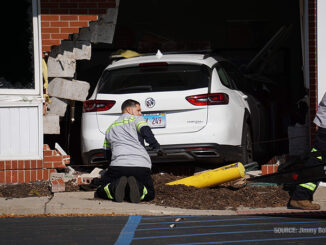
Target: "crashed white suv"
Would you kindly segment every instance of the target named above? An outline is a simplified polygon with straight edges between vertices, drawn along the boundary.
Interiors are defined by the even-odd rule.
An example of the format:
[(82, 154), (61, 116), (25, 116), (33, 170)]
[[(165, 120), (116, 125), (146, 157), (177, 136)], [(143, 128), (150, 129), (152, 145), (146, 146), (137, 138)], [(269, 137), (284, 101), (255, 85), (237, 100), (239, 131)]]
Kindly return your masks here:
[(237, 88), (237, 72), (231, 64), (223, 59), (202, 54), (164, 54), (144, 56), (116, 61), (105, 69), (91, 97), (84, 103), (83, 108), (81, 134), (82, 142), (82, 156), (84, 164), (91, 164), (103, 161), (104, 157), (102, 149), (106, 128), (118, 118), (121, 112), (121, 104), (127, 99), (134, 99), (141, 104), (143, 115), (150, 125), (155, 136), (166, 154), (161, 156), (150, 153), (153, 162), (203, 162), (216, 163), (237, 161), (248, 162), (253, 159), (251, 113), (248, 103), (248, 96)]

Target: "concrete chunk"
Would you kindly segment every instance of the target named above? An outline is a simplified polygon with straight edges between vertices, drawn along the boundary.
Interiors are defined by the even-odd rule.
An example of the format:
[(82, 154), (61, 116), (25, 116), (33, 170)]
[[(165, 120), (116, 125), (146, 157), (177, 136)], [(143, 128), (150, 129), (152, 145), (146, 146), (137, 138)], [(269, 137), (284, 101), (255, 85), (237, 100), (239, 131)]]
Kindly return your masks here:
[(96, 43), (112, 43), (114, 35), (116, 25), (111, 23), (98, 23), (92, 31), (91, 38), (91, 42)]
[(77, 177), (72, 174), (62, 173), (51, 173), (50, 176), (50, 181), (61, 179), (65, 182), (72, 181), (76, 180)]
[[(92, 33), (90, 27), (83, 27), (85, 28), (81, 28), (78, 35), (78, 40), (85, 41), (91, 41), (91, 37)], [(92, 22), (89, 24), (92, 25)]]
[(54, 96), (60, 98), (72, 100), (83, 101), (86, 99), (90, 86), (88, 82), (73, 80), (71, 81), (66, 79), (60, 78), (55, 78), (49, 83), (48, 90), (49, 95)]
[(60, 134), (59, 116), (60, 115), (50, 114), (45, 114), (47, 115), (43, 116), (43, 133), (46, 134)]
[(106, 14), (100, 16), (99, 18), (99, 22), (103, 22), (116, 24), (117, 23), (118, 9), (119, 8), (108, 8), (106, 12)]
[(117, 2), (117, 7), (115, 8), (108, 8), (106, 14), (100, 15), (98, 21), (90, 22), (89, 27), (81, 28), (78, 36), (77, 40), (84, 41), (89, 41), (93, 43), (112, 43), (115, 31), (116, 24), (117, 22), (118, 10), (118, 6), (119, 2)]
[(82, 41), (72, 40), (74, 41), (68, 40), (63, 40), (60, 45), (52, 49), (51, 52), (50, 56), (54, 58), (59, 58), (57, 57), (63, 56), (66, 58), (74, 60), (90, 60), (91, 56), (91, 43), (87, 41)]
[(49, 112), (51, 114), (56, 114), (62, 117), (64, 116), (67, 108), (67, 102), (66, 102), (55, 97), (53, 97), (51, 98), (51, 102), (52, 103), (48, 104)]
[(76, 68), (76, 60), (60, 54), (56, 58), (49, 56), (47, 64), (48, 68), (48, 77), (66, 77), (70, 78), (74, 77), (75, 72)]
[(91, 43), (87, 42), (78, 41), (77, 43), (76, 41), (76, 45), (73, 50), (74, 55), (76, 60), (90, 60), (91, 58)]

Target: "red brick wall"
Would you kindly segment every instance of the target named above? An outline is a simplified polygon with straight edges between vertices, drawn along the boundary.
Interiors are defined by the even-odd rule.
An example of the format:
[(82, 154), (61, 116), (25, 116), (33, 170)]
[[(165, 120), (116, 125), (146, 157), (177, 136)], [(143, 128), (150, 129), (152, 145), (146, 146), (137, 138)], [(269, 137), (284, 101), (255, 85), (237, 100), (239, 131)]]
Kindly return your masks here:
[(12, 160), (0, 161), (0, 183), (25, 183), (43, 180), (49, 180), (50, 177), (50, 173), (58, 171), (55, 169), (62, 169), (66, 168), (66, 164), (70, 163), (70, 155), (62, 155), (55, 150), (51, 150), (48, 145), (44, 145), (43, 151), (44, 159), (42, 160)]
[(51, 50), (51, 46), (60, 44), (61, 40), (68, 39), (69, 34), (78, 33), (80, 27), (88, 27), (90, 21), (95, 21), (98, 19), (98, 15), (106, 13), (107, 8), (116, 8), (115, 0), (40, 0), (41, 6), (41, 22), (42, 44), (42, 51), (46, 52)]
[(317, 53), (317, 4), (317, 0), (309, 0), (308, 4), (309, 12), (309, 59), (310, 89), (309, 93), (310, 101), (310, 126), (312, 138), (316, 130), (316, 125), (312, 122), (315, 116), (317, 109)]

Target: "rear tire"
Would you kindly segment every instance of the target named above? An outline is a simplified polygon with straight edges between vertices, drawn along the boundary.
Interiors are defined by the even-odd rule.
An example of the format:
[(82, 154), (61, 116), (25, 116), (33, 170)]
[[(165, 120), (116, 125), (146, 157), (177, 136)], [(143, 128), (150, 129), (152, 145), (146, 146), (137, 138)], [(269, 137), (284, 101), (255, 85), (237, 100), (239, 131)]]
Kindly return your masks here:
[(247, 121), (246, 123), (245, 121), (242, 134), (242, 140), (241, 144), (242, 150), (242, 157), (241, 161), (243, 165), (249, 163), (253, 161), (253, 151), (252, 136), (250, 126)]

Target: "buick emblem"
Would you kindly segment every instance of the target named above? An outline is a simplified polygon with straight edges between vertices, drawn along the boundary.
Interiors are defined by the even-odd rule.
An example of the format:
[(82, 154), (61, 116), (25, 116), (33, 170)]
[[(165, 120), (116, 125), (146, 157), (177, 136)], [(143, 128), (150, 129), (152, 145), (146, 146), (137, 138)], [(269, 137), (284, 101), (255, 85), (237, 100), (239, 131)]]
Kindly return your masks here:
[(151, 108), (155, 106), (155, 100), (152, 98), (150, 97), (145, 100), (145, 105), (149, 108)]

